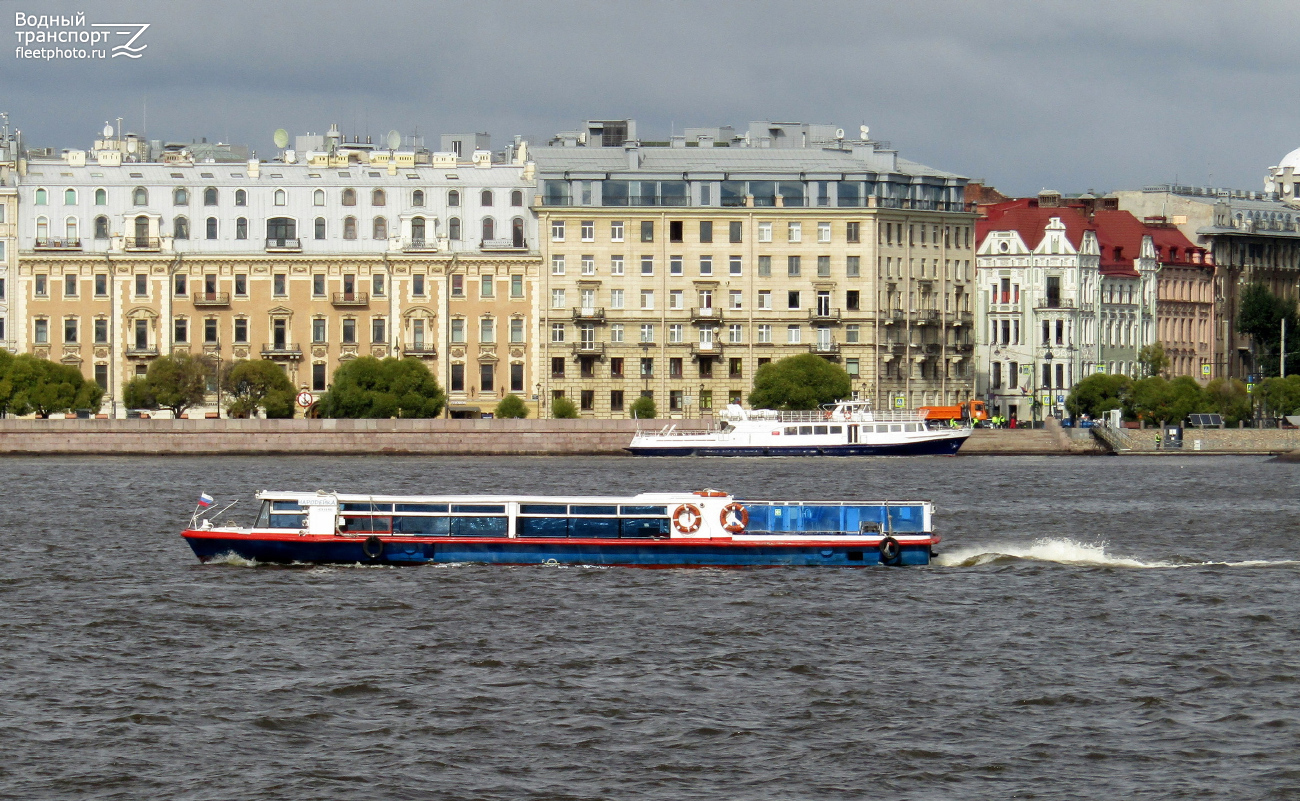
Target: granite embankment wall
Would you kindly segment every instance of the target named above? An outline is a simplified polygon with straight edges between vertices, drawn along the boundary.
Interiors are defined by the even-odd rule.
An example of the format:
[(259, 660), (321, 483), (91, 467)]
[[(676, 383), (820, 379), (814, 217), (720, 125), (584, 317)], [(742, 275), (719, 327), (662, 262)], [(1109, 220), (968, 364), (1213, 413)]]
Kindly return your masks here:
[(1122, 448), (1117, 452), (1121, 455), (1128, 454), (1156, 455), (1233, 453), (1242, 454), (1278, 454), (1300, 450), (1300, 429), (1184, 429), (1182, 449), (1157, 449), (1155, 438), (1159, 431), (1154, 428), (1144, 429), (1123, 429), (1120, 441), (1127, 449)]
[(492, 455), (558, 454), (621, 454), (636, 428), (636, 420), (470, 420), (448, 419), (418, 420), (175, 420), (161, 419), (97, 420), (91, 419), (45, 420), (0, 419), (0, 454), (469, 454)]

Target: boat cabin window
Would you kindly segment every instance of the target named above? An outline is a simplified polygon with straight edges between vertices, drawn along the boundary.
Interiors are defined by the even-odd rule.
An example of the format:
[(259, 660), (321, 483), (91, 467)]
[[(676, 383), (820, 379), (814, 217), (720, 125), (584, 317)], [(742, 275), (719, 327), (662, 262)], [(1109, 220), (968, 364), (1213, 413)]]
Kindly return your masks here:
[(520, 510), (521, 514), (554, 514), (563, 515), (567, 513), (567, 506), (563, 504), (520, 504)]
[(830, 434), (843, 434), (843, 426), (830, 426), (829, 430)]
[(913, 423), (909, 423), (905, 425), (904, 431), (909, 432), (913, 432), (917, 431), (917, 424)]
[(289, 528), (298, 529), (304, 527), (306, 519), (305, 510), (295, 501), (277, 500), (279, 501), (264, 501), (256, 524), (257, 527), (281, 528)]
[(670, 529), (666, 506), (652, 505), (625, 506), (581, 504), (521, 504), (517, 528), (518, 536), (528, 538), (650, 538), (669, 537)]
[(824, 435), (828, 434), (829, 427), (825, 425), (814, 426), (814, 435)]
[(399, 513), (407, 512), (410, 513), (446, 513), (448, 510), (448, 504), (405, 504), (399, 503), (395, 505), (395, 511)]
[(784, 434), (788, 436), (797, 435), (799, 429), (795, 426), (788, 426), (784, 428)]
[(924, 531), (924, 506), (919, 504), (812, 504), (748, 503), (749, 521), (747, 533), (774, 533), (819, 536), (842, 535), (857, 535), (864, 532), (918, 533)]
[(451, 509), (452, 513), (468, 513), (505, 514), (505, 505), (481, 505), (459, 504), (452, 504)]
[(811, 435), (813, 432), (813, 426), (799, 426), (798, 431), (799, 435)]
[(344, 515), (339, 525), (339, 531), (343, 533), (391, 533), (393, 526), (391, 517), (387, 516), (355, 515)]

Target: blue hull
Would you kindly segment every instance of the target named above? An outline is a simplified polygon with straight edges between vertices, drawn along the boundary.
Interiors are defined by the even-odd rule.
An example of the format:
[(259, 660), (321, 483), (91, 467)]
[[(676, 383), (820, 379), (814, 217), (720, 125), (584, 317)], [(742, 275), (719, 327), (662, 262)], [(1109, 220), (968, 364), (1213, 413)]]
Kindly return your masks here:
[(876, 456), (956, 455), (966, 438), (941, 439), (892, 445), (877, 445), (851, 444), (828, 446), (737, 446), (631, 447), (625, 448), (634, 456)]
[[(540, 543), (514, 539), (473, 542), (435, 542), (386, 539), (381, 554), (368, 556), (361, 539), (298, 540), (186, 537), (201, 562), (232, 553), (245, 559), (271, 563), (417, 564), (436, 563), (471, 563), (513, 565), (559, 564), (576, 565), (659, 567), (742, 567), (821, 566), (863, 567), (882, 564), (878, 548), (858, 545), (686, 545), (668, 540), (621, 543), (599, 542)], [(897, 565), (926, 565), (931, 559), (930, 545), (903, 545)]]

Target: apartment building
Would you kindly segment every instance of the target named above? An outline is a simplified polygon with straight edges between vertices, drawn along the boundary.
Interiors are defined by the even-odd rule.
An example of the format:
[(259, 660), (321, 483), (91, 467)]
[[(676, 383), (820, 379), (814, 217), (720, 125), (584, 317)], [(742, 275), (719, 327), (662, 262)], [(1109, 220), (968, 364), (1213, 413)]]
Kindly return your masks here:
[(297, 386), (314, 394), (326, 390), (338, 365), (358, 356), (414, 356), (424, 360), (450, 394), (452, 412), (477, 416), (510, 391), (531, 397), (535, 343), (528, 321), (534, 316), (539, 259), (535, 253), (532, 167), (520, 158), (504, 163), (479, 150), (465, 160), (453, 154), (378, 150), (334, 136), (323, 151), (285, 152), (280, 161), (202, 162), (174, 150), (154, 162), (146, 144), (106, 133), (91, 152), (66, 151), (61, 158), (30, 158), (19, 187), (17, 294), (25, 305), (20, 328), (11, 332), (17, 348), (76, 366), (106, 388), (106, 411), (121, 413), (122, 387), (161, 353), (205, 353), (220, 363), (256, 357), (280, 363)]
[(829, 126), (758, 122), (741, 138), (728, 128), (696, 129), (663, 143), (637, 142), (635, 120), (591, 122), (532, 152), (539, 184), (537, 212), (542, 268), (538, 322), (541, 399), (571, 398), (586, 416), (625, 416), (637, 396), (652, 396), (662, 417), (696, 417), (747, 396), (759, 366), (789, 355), (812, 353), (842, 364), (852, 379), (853, 394), (884, 407), (958, 402), (972, 393), (973, 216), (962, 201), (964, 178), (901, 159), (887, 144), (860, 137), (853, 141)]

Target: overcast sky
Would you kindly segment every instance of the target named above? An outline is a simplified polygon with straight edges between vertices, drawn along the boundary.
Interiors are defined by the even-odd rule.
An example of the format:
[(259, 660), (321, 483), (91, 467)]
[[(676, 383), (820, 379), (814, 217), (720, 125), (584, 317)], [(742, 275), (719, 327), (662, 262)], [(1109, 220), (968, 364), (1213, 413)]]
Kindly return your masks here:
[(0, 105), (32, 146), (87, 147), (105, 120), (124, 117), (126, 130), (146, 129), (150, 138), (223, 140), (250, 144), (263, 158), (273, 154), (272, 131), (322, 132), (335, 120), (347, 134), (423, 133), (433, 147), (439, 132), (489, 131), (496, 147), (517, 133), (540, 139), (589, 119), (635, 117), (642, 139), (665, 139), (675, 127), (731, 124), (741, 132), (755, 119), (833, 123), (853, 133), (863, 122), (907, 158), (988, 182), (1009, 194), (1130, 188), (1171, 181), (1261, 190), (1266, 169), (1300, 144), (1296, 110), (1300, 4), (1199, 2), (771, 2), (767, 0), (709, 0), (705, 2), (492, 2), (262, 0), (0, 1), (1, 18), (12, 31), (17, 10), (29, 15), (86, 12), (87, 22), (149, 23), (142, 57), (59, 62), (28, 61), (0, 48)]

